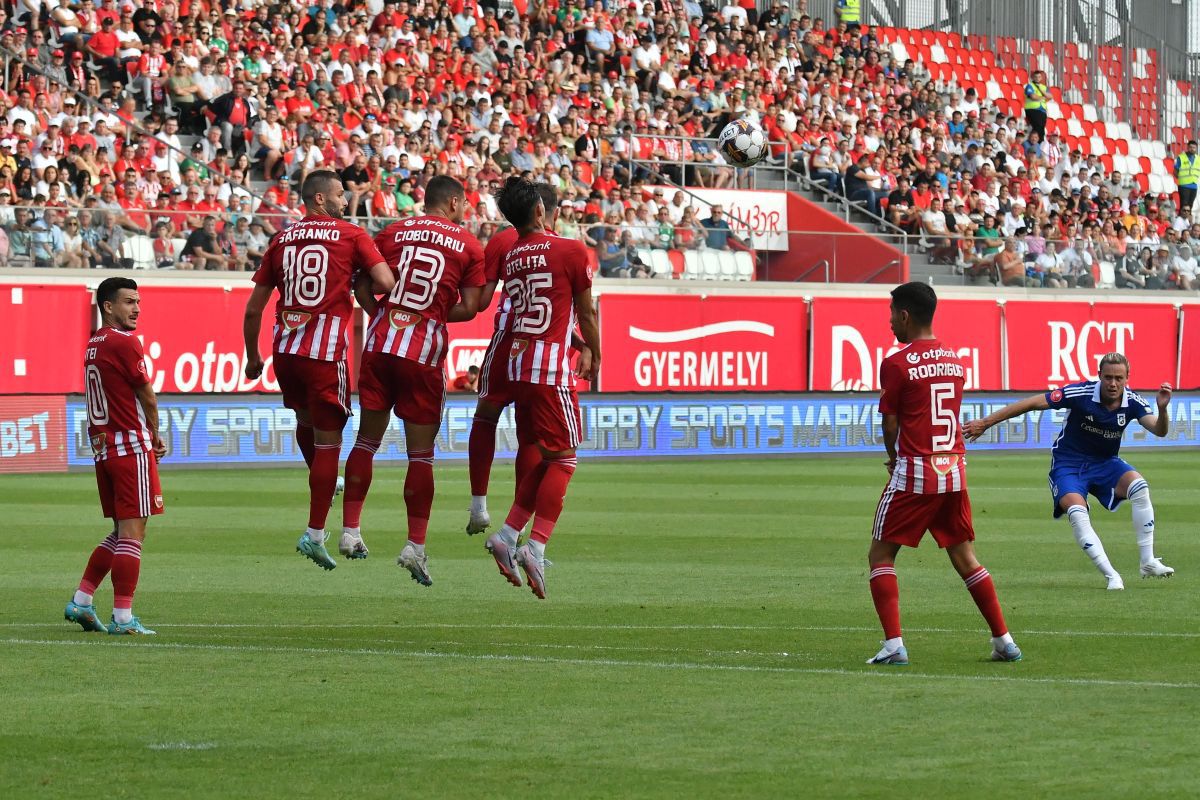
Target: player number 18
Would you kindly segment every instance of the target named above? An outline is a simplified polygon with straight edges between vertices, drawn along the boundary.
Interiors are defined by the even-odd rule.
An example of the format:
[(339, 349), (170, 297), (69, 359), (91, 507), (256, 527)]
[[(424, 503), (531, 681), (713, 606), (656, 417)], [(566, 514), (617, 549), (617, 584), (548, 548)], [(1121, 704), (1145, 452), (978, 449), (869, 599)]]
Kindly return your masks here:
[(958, 420), (952, 408), (947, 408), (945, 404), (955, 398), (955, 385), (951, 383), (935, 383), (930, 385), (930, 406), (934, 433), (931, 444), (932, 451), (937, 452), (952, 450), (957, 434)]
[(329, 256), (325, 247), (321, 245), (285, 246), (282, 255), (282, 265), (284, 276), (283, 288), (284, 302), (286, 306), (298, 305), (309, 307), (319, 306), (325, 295)]

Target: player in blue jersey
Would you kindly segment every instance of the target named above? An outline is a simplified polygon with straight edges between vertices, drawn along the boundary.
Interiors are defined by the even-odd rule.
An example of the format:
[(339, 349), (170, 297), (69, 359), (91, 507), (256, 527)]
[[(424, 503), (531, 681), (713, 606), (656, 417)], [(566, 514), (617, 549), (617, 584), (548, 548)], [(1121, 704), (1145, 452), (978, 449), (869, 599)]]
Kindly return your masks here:
[(1155, 522), (1148, 483), (1131, 465), (1118, 456), (1124, 429), (1135, 420), (1157, 437), (1166, 436), (1169, 426), (1168, 406), (1172, 395), (1172, 385), (1163, 382), (1157, 395), (1157, 414), (1143, 398), (1127, 388), (1129, 361), (1120, 353), (1109, 353), (1100, 360), (1098, 381), (1075, 383), (1013, 403), (985, 417), (965, 423), (962, 430), (968, 441), (974, 441), (991, 426), (1034, 410), (1069, 408), (1069, 415), (1053, 445), (1049, 482), (1053, 497), (1055, 519), (1066, 514), (1078, 543), (1108, 582), (1108, 590), (1124, 589), (1122, 577), (1112, 566), (1090, 520), (1087, 495), (1093, 495), (1111, 512), (1126, 499), (1131, 501), (1133, 526), (1140, 555), (1141, 577), (1168, 577), (1175, 572), (1154, 555)]

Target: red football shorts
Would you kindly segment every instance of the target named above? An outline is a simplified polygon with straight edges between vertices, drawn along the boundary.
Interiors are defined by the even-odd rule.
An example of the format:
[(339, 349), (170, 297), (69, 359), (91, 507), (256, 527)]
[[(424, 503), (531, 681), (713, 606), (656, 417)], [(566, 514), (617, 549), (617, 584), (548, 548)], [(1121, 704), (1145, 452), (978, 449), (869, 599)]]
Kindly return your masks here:
[(522, 444), (537, 444), (551, 452), (560, 452), (576, 448), (581, 443), (581, 415), (576, 392), (573, 387), (544, 385), (516, 381), (510, 383), (513, 398), (516, 405), (515, 414), (518, 442)]
[(283, 406), (295, 410), (307, 410), (311, 417), (313, 428), (320, 430), (341, 431), (352, 412), (349, 403), (349, 389), (346, 361), (324, 361), (297, 355), (275, 353), (273, 360), (274, 370), (283, 398)]
[(157, 461), (153, 453), (140, 453), (131, 455), (110, 457), (95, 463), (96, 477), (103, 514), (115, 520), (137, 519), (162, 514), (164, 510), (164, 505), (157, 467)]
[(943, 548), (975, 539), (969, 495), (966, 491), (937, 494), (922, 494), (899, 491), (889, 486), (884, 492), (878, 504), (872, 538), (916, 548), (927, 530), (932, 534), (939, 547)]
[(365, 352), (362, 357), (358, 388), (361, 407), (366, 410), (381, 411), (392, 409), (397, 417), (413, 424), (430, 425), (440, 424), (445, 398), (445, 377), (441, 367), (430, 367), (409, 359), (384, 353)]
[(478, 398), (502, 408), (513, 402), (513, 390), (507, 374), (509, 352), (511, 348), (511, 337), (507, 332), (497, 331), (493, 335), (485, 354), (483, 363), (480, 368), (479, 389)]

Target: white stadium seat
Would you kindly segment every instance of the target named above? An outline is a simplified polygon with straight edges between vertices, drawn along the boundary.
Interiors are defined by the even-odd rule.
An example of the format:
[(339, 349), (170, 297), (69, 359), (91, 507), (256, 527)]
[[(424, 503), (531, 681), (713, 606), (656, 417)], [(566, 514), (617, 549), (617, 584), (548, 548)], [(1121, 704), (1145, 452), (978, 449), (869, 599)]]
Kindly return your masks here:
[(646, 262), (651, 268), (653, 275), (660, 278), (670, 278), (672, 274), (672, 266), (667, 250), (657, 249), (650, 251), (650, 261)]
[(721, 268), (720, 253), (712, 250), (705, 250), (700, 254), (702, 269), (702, 278), (709, 280), (716, 280), (720, 278), (721, 274)]
[(734, 256), (737, 267), (737, 272), (736, 279), (740, 281), (748, 281), (753, 279), (755, 270), (753, 257), (750, 253), (743, 251), (734, 252)]
[(684, 269), (682, 277), (686, 279), (697, 279), (702, 277), (701, 272), (702, 268), (699, 252), (692, 250), (684, 251)]

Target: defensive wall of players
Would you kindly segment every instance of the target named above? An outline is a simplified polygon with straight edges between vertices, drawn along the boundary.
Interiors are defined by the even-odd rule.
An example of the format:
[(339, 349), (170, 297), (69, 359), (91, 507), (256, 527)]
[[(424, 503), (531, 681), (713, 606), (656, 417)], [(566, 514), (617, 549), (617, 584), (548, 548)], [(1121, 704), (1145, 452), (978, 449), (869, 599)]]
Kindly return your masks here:
[[(655, 290), (638, 281), (605, 281), (596, 286), (604, 357), (598, 391), (583, 394), (586, 457), (863, 452), (879, 448), (875, 394), (879, 362), (896, 347), (887, 324), (887, 287), (786, 284), (691, 284)], [(1140, 294), (949, 289), (942, 289), (936, 331), (965, 358), (969, 396), (963, 415), (969, 418), (1006, 399), (997, 392), (1035, 390), (1094, 377), (1097, 359), (1114, 349), (1130, 356), (1133, 387), (1155, 387), (1166, 379), (1185, 391), (1200, 389), (1200, 303)], [(161, 394), (163, 434), (172, 447), (171, 465), (292, 461), (294, 418), (273, 399), (258, 394), (276, 389), (270, 369), (256, 382), (244, 379), (240, 323), (249, 286), (241, 281), (149, 274), (141, 277), (143, 315), (140, 330), (154, 387)], [(84, 404), (80, 350), (95, 323), (91, 294), (98, 277), (13, 276), (0, 281), (0, 312), (8, 324), (0, 348), (0, 472), (60, 469), (90, 463), (83, 434)], [(452, 376), (479, 362), (491, 332), (492, 314), (484, 312), (472, 322), (452, 325), (447, 371)], [(983, 447), (1046, 447), (1060, 420), (1051, 412), (999, 428)], [(474, 397), (451, 395), (439, 444), (440, 457), (464, 459)], [(1200, 446), (1200, 395), (1182, 391), (1172, 405), (1173, 429), (1161, 446)], [(403, 458), (403, 439), (396, 427), (380, 452), (382, 458)], [(501, 420), (499, 456), (510, 455), (513, 434), (511, 417)], [(1153, 446), (1132, 432), (1126, 445)]]

